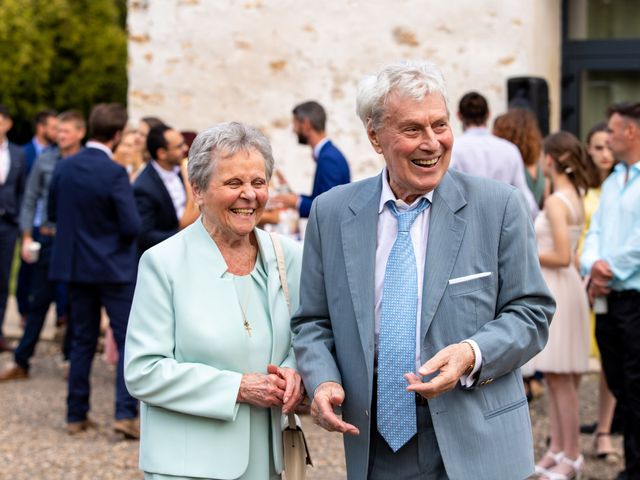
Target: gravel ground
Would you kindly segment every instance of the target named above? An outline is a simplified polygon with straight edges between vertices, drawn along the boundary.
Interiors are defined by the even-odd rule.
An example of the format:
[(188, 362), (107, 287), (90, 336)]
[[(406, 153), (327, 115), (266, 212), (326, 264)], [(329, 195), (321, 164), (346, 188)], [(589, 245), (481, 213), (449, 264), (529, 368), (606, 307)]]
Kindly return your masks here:
[[(40, 343), (32, 367), (30, 380), (0, 383), (0, 402), (2, 406), (0, 436), (0, 479), (19, 480), (23, 479), (64, 480), (85, 479), (142, 479), (137, 467), (138, 442), (123, 441), (110, 430), (113, 412), (114, 370), (97, 357), (94, 365), (92, 381), (92, 418), (98, 422), (100, 428), (71, 438), (66, 434), (64, 421), (66, 388), (58, 348), (51, 340)], [(308, 475), (309, 480), (332, 480), (345, 478), (341, 437), (323, 431), (313, 425), (307, 416), (303, 420), (315, 466)], [(586, 460), (585, 478), (602, 480), (614, 478), (622, 464), (608, 465), (587, 455), (592, 449), (592, 437), (583, 434), (582, 439)], [(597, 375), (587, 375), (581, 385), (581, 419), (584, 423), (595, 421), (597, 403)], [(548, 426), (545, 412), (546, 403), (543, 397), (532, 402), (531, 408), (537, 458), (544, 452)], [(0, 354), (0, 369), (11, 361), (11, 355)], [(621, 449), (621, 440), (616, 438), (616, 445)]]

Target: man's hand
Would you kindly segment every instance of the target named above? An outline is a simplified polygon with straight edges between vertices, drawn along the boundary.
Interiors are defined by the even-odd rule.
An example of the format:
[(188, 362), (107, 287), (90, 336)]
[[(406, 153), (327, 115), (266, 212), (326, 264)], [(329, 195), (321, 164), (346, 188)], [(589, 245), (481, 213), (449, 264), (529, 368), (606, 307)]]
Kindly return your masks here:
[(419, 369), (418, 373), (423, 376), (431, 374), (439, 370), (439, 374), (428, 382), (423, 382), (422, 379), (413, 373), (408, 373), (404, 375), (409, 384), (406, 390), (416, 392), (426, 398), (433, 398), (451, 390), (455, 387), (461, 376), (466, 373), (469, 367), (474, 362), (474, 354), (473, 349), (469, 343), (463, 342), (445, 347), (423, 365)]
[(606, 287), (608, 283), (613, 277), (613, 273), (610, 267), (606, 261), (600, 259), (593, 264), (591, 271), (591, 282), (600, 287)]
[(270, 224), (278, 224), (280, 220), (280, 210), (264, 210), (259, 220), (259, 225)]
[(21, 248), (21, 257), (23, 261), (29, 264), (34, 263), (30, 250), (30, 246), (34, 239), (29, 235), (24, 234), (22, 239)]
[(315, 423), (330, 432), (335, 431), (353, 435), (357, 435), (360, 433), (358, 428), (341, 420), (333, 410), (334, 406), (341, 406), (345, 396), (344, 390), (341, 385), (335, 382), (324, 382), (317, 387), (314, 394), (314, 398), (311, 407), (311, 415)]
[(594, 263), (591, 270), (589, 287), (588, 291), (589, 299), (592, 304), (595, 297), (609, 294), (610, 292), (608, 285), (610, 281), (613, 277), (613, 273), (610, 267), (606, 261), (600, 259)]
[(278, 208), (290, 208), (297, 209), (298, 197), (295, 193), (284, 193), (282, 194), (274, 195), (272, 198), (273, 204)]

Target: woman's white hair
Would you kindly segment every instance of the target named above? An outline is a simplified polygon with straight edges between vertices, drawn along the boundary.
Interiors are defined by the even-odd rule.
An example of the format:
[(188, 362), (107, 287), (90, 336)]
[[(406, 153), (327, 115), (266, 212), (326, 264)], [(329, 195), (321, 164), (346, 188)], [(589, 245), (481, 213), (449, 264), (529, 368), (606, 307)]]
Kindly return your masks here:
[(197, 190), (202, 191), (206, 190), (212, 175), (213, 169), (218, 159), (232, 156), (239, 151), (247, 151), (255, 150), (261, 154), (265, 163), (266, 180), (269, 181), (273, 171), (274, 161), (271, 147), (267, 138), (257, 128), (238, 122), (228, 122), (215, 125), (199, 133), (193, 142), (189, 151), (188, 172), (189, 180)]
[(421, 101), (427, 94), (438, 93), (442, 95), (449, 114), (449, 105), (444, 78), (441, 71), (434, 63), (423, 61), (399, 61), (385, 66), (375, 75), (368, 75), (363, 78), (358, 87), (356, 103), (356, 112), (366, 128), (370, 119), (374, 130), (378, 129), (383, 122), (387, 100), (392, 93), (410, 97)]

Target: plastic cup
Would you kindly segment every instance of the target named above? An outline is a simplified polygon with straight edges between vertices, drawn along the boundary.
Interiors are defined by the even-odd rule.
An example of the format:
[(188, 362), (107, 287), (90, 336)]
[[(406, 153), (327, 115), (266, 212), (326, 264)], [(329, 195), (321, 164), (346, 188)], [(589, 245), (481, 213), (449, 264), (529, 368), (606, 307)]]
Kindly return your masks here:
[(34, 241), (29, 244), (28, 249), (29, 255), (32, 262), (33, 263), (37, 262), (38, 261), (41, 248), (41, 244), (36, 241)]

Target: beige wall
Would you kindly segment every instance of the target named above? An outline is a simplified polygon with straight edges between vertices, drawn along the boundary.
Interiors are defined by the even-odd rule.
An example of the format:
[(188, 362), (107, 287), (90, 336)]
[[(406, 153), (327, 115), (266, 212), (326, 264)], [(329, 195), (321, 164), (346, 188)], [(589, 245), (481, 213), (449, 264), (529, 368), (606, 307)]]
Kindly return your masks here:
[[(355, 114), (355, 89), (362, 75), (373, 72), (383, 63), (404, 58), (432, 60), (441, 66), (447, 80), (453, 115), (460, 96), (472, 88), (486, 95), (494, 115), (505, 111), (507, 77), (530, 75), (545, 77), (549, 83), (552, 112), (552, 129), (558, 126), (560, 62), (560, 0), (458, 0), (446, 2), (431, 0), (329, 0), (322, 2), (283, 0), (129, 0), (129, 108), (132, 119), (154, 114), (180, 129), (201, 129), (219, 121), (238, 120), (258, 126), (271, 138), (277, 163), (297, 191), (309, 192), (314, 168), (308, 147), (298, 146), (290, 128), (290, 111), (295, 104), (308, 99), (318, 100), (328, 111), (328, 132), (348, 158), (355, 180), (377, 173), (383, 162), (369, 146), (362, 126)], [(458, 121), (452, 116), (455, 133), (461, 132)]]

